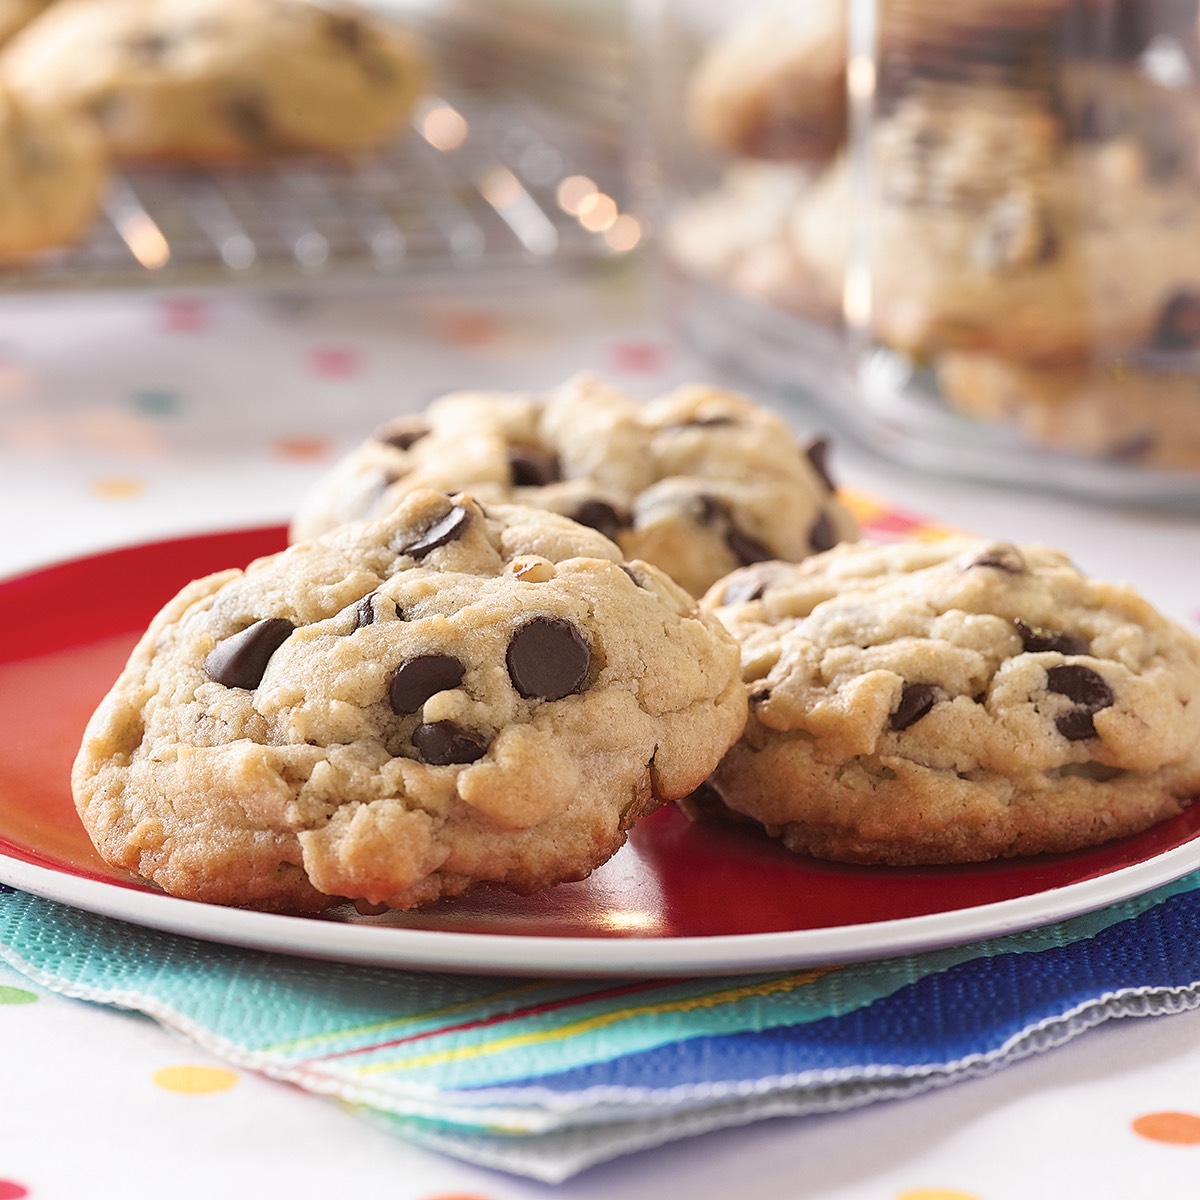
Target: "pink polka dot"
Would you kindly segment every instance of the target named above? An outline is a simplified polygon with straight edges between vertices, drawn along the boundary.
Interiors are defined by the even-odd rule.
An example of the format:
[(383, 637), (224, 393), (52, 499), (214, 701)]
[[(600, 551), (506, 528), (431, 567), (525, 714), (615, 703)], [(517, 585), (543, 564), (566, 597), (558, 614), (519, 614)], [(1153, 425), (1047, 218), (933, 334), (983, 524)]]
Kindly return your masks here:
[(21, 1184), (11, 1180), (0, 1179), (0, 1200), (19, 1200), (30, 1195), (29, 1190)]
[(661, 343), (630, 341), (617, 343), (612, 349), (611, 354), (613, 365), (616, 370), (626, 373), (640, 373), (651, 374), (661, 371), (667, 358), (666, 348)]
[(349, 378), (359, 373), (362, 365), (360, 353), (355, 348), (340, 346), (325, 346), (314, 349), (309, 356), (309, 368), (314, 375), (324, 378)]
[(162, 318), (164, 329), (173, 332), (198, 332), (207, 328), (209, 323), (209, 308), (205, 302), (194, 298), (167, 298), (162, 301)]

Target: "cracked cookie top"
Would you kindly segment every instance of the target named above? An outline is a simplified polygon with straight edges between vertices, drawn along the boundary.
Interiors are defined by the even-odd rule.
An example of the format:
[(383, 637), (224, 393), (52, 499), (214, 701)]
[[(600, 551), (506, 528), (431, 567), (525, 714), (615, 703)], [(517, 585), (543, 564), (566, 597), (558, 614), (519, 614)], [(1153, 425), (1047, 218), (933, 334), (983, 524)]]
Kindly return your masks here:
[(89, 725), (72, 775), (77, 808), (105, 860), (142, 874), (177, 896), (267, 908), (319, 909), (346, 897), (371, 905), (412, 907), (490, 880), (524, 892), (585, 875), (616, 851), (634, 819), (699, 784), (743, 727), (746, 703), (734, 645), (717, 622), (659, 570), (630, 561), (604, 536), (554, 514), (424, 490), (412, 493), (381, 522), (346, 525), (320, 539), (188, 585), (155, 619)]
[(1154, 610), (1129, 587), (1093, 580), (1056, 550), (963, 537), (928, 543), (845, 545), (800, 564), (765, 563), (735, 573), (712, 588), (705, 600), (740, 643), (752, 715), (742, 740), (711, 781), (726, 805), (761, 822), (793, 848), (825, 857), (866, 862), (951, 862), (1076, 848), (1136, 831), (1180, 810), (1200, 791), (1200, 642)]
[(347, 456), (314, 486), (293, 521), (293, 537), (308, 538), (340, 523), (385, 513), (416, 487), (467, 488), (481, 500), (523, 503), (561, 513), (614, 539), (626, 556), (653, 562), (695, 596), (736, 567), (767, 559), (797, 560), (857, 535), (856, 522), (836, 496), (826, 465), (826, 443), (819, 439), (801, 448), (783, 419), (741, 396), (709, 386), (690, 385), (643, 405), (588, 374), (575, 378), (546, 397), (476, 392), (456, 393), (436, 400), (422, 413), (396, 419)]

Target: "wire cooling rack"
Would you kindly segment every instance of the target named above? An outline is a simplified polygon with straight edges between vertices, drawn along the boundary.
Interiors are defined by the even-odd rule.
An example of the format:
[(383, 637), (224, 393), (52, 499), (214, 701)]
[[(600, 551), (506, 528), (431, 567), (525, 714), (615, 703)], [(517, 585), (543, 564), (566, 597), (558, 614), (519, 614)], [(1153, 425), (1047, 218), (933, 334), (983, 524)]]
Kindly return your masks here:
[(349, 159), (319, 156), (282, 159), (249, 167), (209, 169), (158, 166), (125, 170), (111, 181), (101, 213), (85, 242), (17, 264), (0, 265), (0, 292), (217, 284), (239, 282), (276, 285), (325, 277), (365, 277), (422, 280), (468, 270), (515, 268), (539, 262), (581, 264), (622, 257), (640, 241), (642, 228), (624, 208), (624, 188), (618, 156), (588, 148), (537, 110), (514, 100), (428, 97), (415, 116), (412, 133), (381, 153)]

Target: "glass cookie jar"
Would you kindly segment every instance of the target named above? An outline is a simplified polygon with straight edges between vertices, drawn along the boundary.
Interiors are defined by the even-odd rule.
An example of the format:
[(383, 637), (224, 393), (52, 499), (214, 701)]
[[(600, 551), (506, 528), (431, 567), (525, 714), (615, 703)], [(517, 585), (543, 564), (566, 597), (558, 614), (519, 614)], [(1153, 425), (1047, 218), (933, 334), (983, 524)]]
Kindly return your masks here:
[(646, 0), (639, 9), (650, 133), (642, 175), (672, 318), (686, 339), (733, 378), (820, 410), (830, 425), (909, 465), (1007, 482), (1055, 487), (1101, 498), (1200, 505), (1200, 38), (1196, 0), (762, 0), (733, 5), (714, 0)]

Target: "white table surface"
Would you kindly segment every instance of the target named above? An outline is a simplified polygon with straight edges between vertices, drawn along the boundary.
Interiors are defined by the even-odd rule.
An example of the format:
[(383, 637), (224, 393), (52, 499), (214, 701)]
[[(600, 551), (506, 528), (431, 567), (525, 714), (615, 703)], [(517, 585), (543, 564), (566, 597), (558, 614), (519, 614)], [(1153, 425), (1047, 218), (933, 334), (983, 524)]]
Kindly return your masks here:
[[(0, 1199), (212, 1200), (214, 1196), (391, 1197), (401, 1200), (595, 1200), (611, 1196), (691, 1200), (1005, 1200), (1190, 1196), (1200, 1187), (1200, 1143), (1187, 1140), (1200, 1123), (1200, 1013), (1110, 1024), (1048, 1054), (940, 1092), (835, 1116), (771, 1121), (637, 1154), (554, 1187), (479, 1169), (411, 1147), (326, 1101), (242, 1071), (219, 1077), (223, 1090), (190, 1093), (163, 1086), (160, 1069), (221, 1064), (149, 1020), (53, 996), (0, 966)], [(0, 575), (104, 547), (184, 532), (284, 521), (308, 482), (384, 417), (454, 388), (543, 389), (586, 367), (641, 395), (712, 373), (668, 341), (635, 277), (614, 275), (598, 280), (544, 281), (531, 288), (448, 289), (425, 295), (326, 293), (305, 296), (124, 294), (0, 298)], [(838, 443), (833, 463), (839, 479), (921, 515), (1003, 538), (1060, 545), (1093, 575), (1132, 582), (1159, 608), (1195, 629), (1200, 616), (1200, 518), (1123, 509), (909, 473)], [(1137, 1133), (1139, 1117), (1176, 1112), (1174, 1142)], [(797, 412), (797, 431), (819, 428), (819, 418)]]

